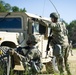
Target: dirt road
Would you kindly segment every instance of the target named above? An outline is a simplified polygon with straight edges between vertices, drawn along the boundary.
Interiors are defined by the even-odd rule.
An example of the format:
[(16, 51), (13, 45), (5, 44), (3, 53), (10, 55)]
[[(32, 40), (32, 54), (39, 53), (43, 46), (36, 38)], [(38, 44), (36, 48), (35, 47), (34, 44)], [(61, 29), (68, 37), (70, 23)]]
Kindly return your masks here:
[(73, 56), (71, 56), (70, 52), (69, 54), (69, 58), (68, 56), (69, 64), (72, 75), (76, 75), (76, 50), (73, 50)]

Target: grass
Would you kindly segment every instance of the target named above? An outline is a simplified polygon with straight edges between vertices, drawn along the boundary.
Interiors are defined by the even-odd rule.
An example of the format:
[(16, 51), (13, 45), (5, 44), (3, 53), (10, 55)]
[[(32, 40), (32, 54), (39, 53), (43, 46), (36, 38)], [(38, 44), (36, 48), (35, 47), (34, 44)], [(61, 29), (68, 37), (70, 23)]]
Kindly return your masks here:
[(76, 50), (76, 48), (73, 48), (73, 50)]
[[(74, 60), (70, 62), (70, 67), (72, 74), (73, 75), (75, 75), (76, 73), (76, 60)], [(5, 71), (3, 70), (2, 69), (2, 64), (0, 67), (0, 75), (4, 75), (2, 73)], [(40, 75), (59, 75), (59, 73), (50, 74), (46, 73), (48, 74), (37, 74)], [(9, 75), (13, 75), (13, 70), (12, 69), (10, 73), (12, 73)], [(27, 74), (26, 70), (23, 75), (27, 75)], [(76, 50), (76, 48), (74, 49), (72, 50)], [(72, 55), (71, 57), (73, 57)], [(65, 73), (65, 75), (66, 75), (66, 74)]]

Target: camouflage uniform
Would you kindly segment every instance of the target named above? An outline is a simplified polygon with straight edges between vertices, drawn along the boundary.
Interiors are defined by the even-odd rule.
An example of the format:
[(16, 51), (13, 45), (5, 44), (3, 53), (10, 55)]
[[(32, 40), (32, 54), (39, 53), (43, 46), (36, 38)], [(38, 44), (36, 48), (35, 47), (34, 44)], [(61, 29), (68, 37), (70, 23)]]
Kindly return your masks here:
[[(58, 65), (58, 68), (60, 72), (60, 75), (64, 75), (63, 72), (64, 72), (63, 67), (63, 61), (65, 65), (65, 68), (67, 72), (68, 75), (71, 75), (69, 68), (68, 62), (66, 61), (68, 61), (67, 56), (68, 58), (68, 46), (69, 46), (68, 42), (67, 31), (66, 27), (64, 23), (60, 22), (56, 21), (58, 22), (52, 22), (50, 25), (51, 30), (52, 28), (52, 34), (53, 32), (52, 37), (52, 41), (51, 42), (53, 46), (53, 53), (56, 57)], [(56, 13), (51, 13), (50, 16), (51, 18), (55, 18), (57, 21), (58, 17)], [(57, 51), (56, 52), (56, 50), (57, 50)], [(58, 50), (59, 50), (59, 51), (58, 52)]]
[[(38, 50), (39, 49), (35, 47), (36, 43), (37, 43), (36, 39), (34, 35), (30, 35), (28, 38), (28, 40), (26, 42), (27, 46), (22, 47), (18, 47), (17, 50), (17, 52), (25, 57), (25, 61), (24, 58), (22, 59), (25, 69), (25, 71), (26, 75), (35, 75), (41, 71), (42, 67), (41, 58), (40, 60), (41, 56), (41, 52)], [(26, 69), (26, 67), (27, 67), (27, 68)]]
[(22, 49), (25, 49), (24, 56), (28, 58), (28, 63), (29, 61), (31, 65), (30, 65), (32, 69), (32, 71), (31, 75), (35, 75), (36, 73), (40, 72), (41, 68), (41, 62), (40, 58), (41, 56), (41, 52), (38, 50), (39, 49), (33, 46), (37, 43), (35, 38), (32, 34), (28, 39), (27, 42), (26, 42), (28, 46), (26, 46)]

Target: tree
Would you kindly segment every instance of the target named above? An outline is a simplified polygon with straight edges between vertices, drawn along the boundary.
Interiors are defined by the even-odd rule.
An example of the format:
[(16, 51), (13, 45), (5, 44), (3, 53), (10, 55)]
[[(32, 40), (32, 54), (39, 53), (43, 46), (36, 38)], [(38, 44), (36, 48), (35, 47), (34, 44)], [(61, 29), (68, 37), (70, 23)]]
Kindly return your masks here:
[(22, 9), (21, 7), (21, 9), (16, 6), (13, 6), (12, 8), (12, 12), (26, 12), (25, 8)]
[(7, 3), (6, 3), (4, 7), (5, 7), (5, 8), (8, 13), (11, 9), (11, 5)]
[(5, 1), (0, 0), (0, 12), (8, 12), (12, 11), (13, 12), (26, 12), (25, 8), (23, 8), (23, 9), (16, 6), (13, 6), (13, 8), (10, 4), (3, 2)]
[(21, 9), (20, 8), (20, 12), (26, 12), (25, 8)]
[(5, 2), (1, 0), (0, 1), (0, 3), (3, 5), (5, 5)]
[(69, 34), (69, 39), (73, 41), (74, 44), (76, 41), (76, 20), (71, 21), (73, 22), (69, 22), (71, 23), (67, 26)]
[(3, 4), (6, 4), (2, 1), (0, 1), (0, 12), (6, 12), (6, 10)]
[(0, 12), (9, 12), (11, 9), (11, 5), (7, 3), (3, 2), (5, 1), (0, 0)]
[(19, 12), (19, 8), (17, 6), (13, 6), (12, 8), (12, 12)]

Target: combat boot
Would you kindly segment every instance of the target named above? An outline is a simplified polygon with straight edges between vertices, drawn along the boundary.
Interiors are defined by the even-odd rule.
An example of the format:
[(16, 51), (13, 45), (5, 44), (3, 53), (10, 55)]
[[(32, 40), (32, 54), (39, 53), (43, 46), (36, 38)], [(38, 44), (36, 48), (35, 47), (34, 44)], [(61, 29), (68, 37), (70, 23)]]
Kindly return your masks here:
[(67, 72), (67, 75), (72, 75), (71, 72)]

